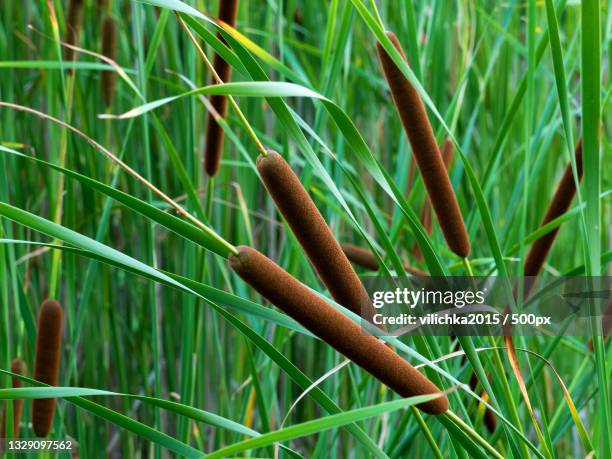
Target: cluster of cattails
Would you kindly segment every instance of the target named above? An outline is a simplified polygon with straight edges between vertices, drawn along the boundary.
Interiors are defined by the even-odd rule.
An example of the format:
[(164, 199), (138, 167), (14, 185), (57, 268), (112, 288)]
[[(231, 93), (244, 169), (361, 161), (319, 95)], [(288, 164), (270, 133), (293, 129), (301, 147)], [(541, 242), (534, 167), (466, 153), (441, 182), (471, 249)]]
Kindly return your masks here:
[[(106, 57), (116, 62), (117, 50), (117, 27), (116, 22), (110, 15), (104, 16), (102, 31), (102, 54)], [(116, 78), (116, 73), (112, 70), (104, 70), (101, 75), (101, 84), (103, 100), (105, 107), (108, 109), (112, 104), (115, 92)]]
[[(16, 438), (19, 436), (20, 424), (23, 411), (23, 400), (16, 400), (18, 399), (12, 401), (13, 437)], [(11, 363), (11, 372), (18, 375), (27, 376), (27, 366), (23, 361), (16, 357)], [(6, 404), (3, 404), (2, 413), (2, 418), (0, 424), (0, 438), (5, 438), (8, 434), (6, 425), (7, 417), (7, 408)], [(18, 377), (14, 376), (12, 378), (12, 388), (18, 388), (22, 387), (22, 381)]]
[[(414, 157), (446, 241), (452, 251), (462, 258), (468, 257), (470, 250), (470, 244), (467, 232), (455, 194), (452, 186), (423, 103), (417, 91), (394, 62), (379, 42), (377, 48), (380, 61), (391, 91), (392, 97), (411, 146)], [(406, 61), (406, 59), (398, 40), (392, 32), (387, 32), (388, 37)]]
[[(242, 246), (237, 248), (239, 254), (230, 256), (230, 267), (259, 293), (328, 344), (360, 366), (401, 396), (406, 397), (429, 394), (440, 394), (439, 389), (427, 378), (387, 346), (372, 335), (364, 333), (360, 327), (268, 258), (253, 248)], [(448, 400), (444, 394), (435, 399), (417, 406), (429, 414), (440, 414), (448, 411)], [(329, 260), (332, 265), (334, 260)]]
[[(57, 385), (60, 362), (63, 312), (61, 306), (54, 300), (45, 300), (41, 306), (38, 319), (35, 357), (34, 378), (40, 382), (53, 386)], [(55, 408), (55, 398), (35, 399), (32, 403), (32, 421), (34, 433), (41, 437), (47, 436), (51, 429)]]
[[(426, 196), (421, 215), (421, 222), (425, 230), (428, 234), (432, 234), (432, 224), (431, 203), (428, 195)], [(443, 162), (446, 169), (450, 172), (450, 166), (452, 162), (454, 150), (452, 142), (448, 139), (446, 139), (441, 148), (441, 153)], [(422, 254), (419, 246), (415, 241), (413, 248), (413, 254), (416, 260), (422, 260)]]
[[(83, 21), (84, 5), (84, 0), (69, 0), (68, 9), (66, 17), (66, 28), (63, 42), (72, 46), (78, 46)], [(64, 59), (67, 61), (73, 61), (76, 57), (77, 52), (65, 46), (64, 51)]]
[[(230, 256), (229, 265), (239, 276), (265, 298), (278, 307), (332, 347), (360, 366), (403, 397), (440, 393), (440, 397), (419, 406), (423, 411), (432, 414), (439, 414), (448, 410), (448, 400), (432, 382), (373, 335), (365, 333), (360, 327), (268, 258), (253, 248), (242, 246), (237, 248), (238, 254)], [(371, 319), (373, 312), (372, 304), (366, 291), (323, 217), (291, 168), (278, 153), (270, 152), (265, 156), (260, 156), (257, 161), (257, 167), (265, 186), (273, 198), (277, 207), (301, 245), (319, 276), (337, 302), (363, 317)]]
[[(224, 139), (224, 134), (223, 129), (216, 119), (216, 116), (225, 119), (227, 115), (227, 97), (220, 95), (213, 95), (210, 100), (211, 104), (216, 112), (216, 115), (211, 113), (208, 117), (204, 160), (206, 173), (211, 177), (215, 176), (219, 168), (222, 154)], [(235, 26), (238, 7), (238, 0), (219, 0), (219, 20), (233, 27)], [(231, 73), (231, 67), (221, 56), (215, 54), (213, 63), (214, 69), (221, 81), (225, 82), (229, 81)], [(217, 34), (218, 38), (222, 39), (221, 35)]]
[[(354, 264), (370, 271), (378, 271), (380, 267), (379, 263), (375, 255), (370, 250), (350, 243), (343, 243), (341, 246), (343, 251), (349, 260)], [(409, 265), (404, 265), (404, 270), (409, 273), (415, 276), (427, 276), (429, 275), (425, 272)]]

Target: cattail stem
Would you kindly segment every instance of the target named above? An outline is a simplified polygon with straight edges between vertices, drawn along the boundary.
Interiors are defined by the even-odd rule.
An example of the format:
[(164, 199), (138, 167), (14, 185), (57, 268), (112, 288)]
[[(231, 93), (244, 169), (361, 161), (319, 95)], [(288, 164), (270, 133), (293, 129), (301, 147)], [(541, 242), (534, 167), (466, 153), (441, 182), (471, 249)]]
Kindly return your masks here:
[[(69, 0), (68, 9), (66, 17), (66, 29), (64, 39), (63, 41), (69, 45), (78, 46), (83, 19), (84, 1), (82, 0)], [(66, 47), (64, 50), (64, 60), (69, 61), (73, 61), (76, 57), (76, 50)]]
[[(42, 304), (38, 318), (34, 378), (40, 382), (53, 386), (57, 385), (61, 350), (62, 320), (63, 316), (62, 307), (54, 300), (45, 300)], [(34, 399), (32, 403), (32, 420), (34, 432), (41, 438), (47, 436), (51, 429), (55, 407), (55, 398), (47, 399)]]
[[(342, 243), (341, 247), (344, 253), (350, 262), (371, 271), (378, 271), (380, 267), (378, 261), (373, 253), (367, 249), (350, 243)], [(427, 273), (409, 265), (404, 265), (405, 271), (415, 276), (419, 276), (423, 277), (428, 275)]]
[(363, 285), (323, 217), (294, 172), (282, 156), (271, 150), (267, 157), (259, 156), (257, 160), (257, 168), (268, 191), (274, 200), (278, 209), (290, 227), (322, 281), (337, 302), (367, 320), (372, 321), (374, 310), (370, 299)]
[[(13, 400), (12, 414), (13, 418), (13, 433), (12, 437), (15, 438), (19, 437), (19, 433), (24, 401), (22, 400)], [(11, 363), (11, 372), (18, 375), (27, 376), (27, 366), (21, 359), (15, 358)], [(0, 423), (0, 438), (6, 438), (8, 432), (6, 431), (7, 411), (6, 405), (3, 405), (2, 414), (2, 419)], [(12, 388), (18, 388), (22, 387), (22, 381), (18, 377), (12, 376)]]
[[(377, 42), (377, 49), (384, 73), (389, 85), (393, 99), (411, 146), (412, 151), (443, 233), (448, 244), (452, 251), (462, 258), (469, 256), (470, 250), (470, 244), (468, 235), (454, 191), (452, 187), (432, 130), (424, 105), (417, 91), (403, 74), (381, 45)], [(387, 32), (388, 37), (399, 52), (406, 59), (398, 40), (392, 32)]]
[[(103, 21), (102, 40), (102, 54), (115, 62), (117, 54), (116, 21), (110, 16), (106, 16)], [(101, 76), (101, 81), (103, 100), (106, 108), (108, 109), (112, 104), (115, 92), (116, 78), (116, 72), (111, 70), (103, 70)]]
[[(563, 214), (567, 211), (576, 192), (576, 185), (573, 174), (571, 164), (569, 164), (566, 168), (541, 224), (543, 226)], [(538, 276), (544, 264), (559, 230), (559, 227), (550, 232), (535, 241), (532, 245), (528, 253), (524, 266), (524, 276)], [(580, 139), (575, 148), (575, 158), (579, 182), (583, 176), (582, 154), (582, 139)]]
[[(216, 119), (217, 116), (224, 119), (227, 117), (227, 98), (222, 95), (214, 95), (209, 99), (217, 114), (215, 115), (209, 113), (207, 126), (205, 152), (204, 160), (206, 173), (212, 177), (218, 172), (222, 154), (224, 139), (224, 133), (223, 129)], [(221, 0), (219, 3), (219, 20), (224, 22), (233, 27), (235, 25), (238, 7), (238, 0)], [(231, 74), (231, 66), (219, 55), (215, 53), (213, 64), (214, 69), (218, 78), (223, 82), (229, 81)], [(217, 32), (217, 37), (222, 39), (221, 35)]]
[[(242, 246), (238, 246), (239, 255), (231, 255), (229, 259), (230, 267), (246, 282), (265, 298), (278, 307), (324, 341), (368, 372), (403, 397), (440, 393), (439, 389), (427, 378), (382, 342), (372, 335), (368, 334), (358, 325), (325, 301), (268, 258), (253, 248)], [(417, 406), (422, 410), (431, 414), (440, 414), (448, 411), (448, 400), (445, 395)]]

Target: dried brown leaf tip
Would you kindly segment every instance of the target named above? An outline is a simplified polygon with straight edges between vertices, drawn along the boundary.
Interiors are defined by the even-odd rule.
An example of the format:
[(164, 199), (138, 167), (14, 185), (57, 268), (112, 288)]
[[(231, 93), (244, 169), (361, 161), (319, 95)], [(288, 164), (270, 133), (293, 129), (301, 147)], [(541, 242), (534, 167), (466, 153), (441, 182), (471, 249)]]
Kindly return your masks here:
[[(57, 386), (60, 362), (63, 312), (61, 306), (55, 300), (45, 300), (42, 304), (39, 314), (37, 326), (34, 378), (39, 381), (52, 386)], [(55, 398), (47, 399), (34, 399), (32, 403), (32, 421), (34, 432), (40, 437), (46, 437), (51, 429), (55, 407)]]
[[(440, 390), (427, 378), (382, 342), (372, 335), (365, 333), (358, 325), (328, 303), (264, 255), (250, 247), (238, 246), (238, 255), (231, 255), (229, 259), (230, 268), (266, 299), (279, 308), (325, 342), (367, 371), (402, 397), (432, 394), (441, 394)], [(440, 414), (446, 412), (449, 406), (447, 397), (443, 394), (439, 398), (417, 405), (422, 410), (430, 414)]]
[[(470, 243), (461, 212), (430, 123), (423, 103), (418, 92), (387, 53), (380, 43), (377, 43), (377, 49), (382, 68), (390, 88), (393, 100), (410, 143), (412, 151), (439, 223), (448, 245), (454, 253), (463, 258), (469, 256), (470, 250)], [(387, 32), (387, 36), (405, 60), (405, 56), (395, 35), (391, 32)]]
[[(205, 145), (204, 163), (206, 174), (212, 177), (218, 172), (222, 155), (224, 140), (224, 130), (211, 113), (208, 117)], [(219, 20), (233, 27), (235, 26), (238, 8), (238, 0), (220, 0), (219, 5)], [(223, 82), (229, 82), (231, 75), (231, 66), (219, 55), (215, 53), (213, 64), (215, 71)], [(227, 116), (227, 98), (222, 95), (212, 95), (210, 99), (211, 104), (219, 117), (225, 119)], [(222, 39), (221, 35), (217, 34), (218, 38)]]
[[(103, 21), (102, 38), (102, 54), (112, 60), (116, 62), (117, 54), (117, 30), (116, 21), (110, 16), (106, 16)], [(112, 104), (115, 92), (116, 80), (116, 74), (114, 70), (103, 70), (101, 76), (101, 83), (103, 99), (105, 107), (109, 108)]]

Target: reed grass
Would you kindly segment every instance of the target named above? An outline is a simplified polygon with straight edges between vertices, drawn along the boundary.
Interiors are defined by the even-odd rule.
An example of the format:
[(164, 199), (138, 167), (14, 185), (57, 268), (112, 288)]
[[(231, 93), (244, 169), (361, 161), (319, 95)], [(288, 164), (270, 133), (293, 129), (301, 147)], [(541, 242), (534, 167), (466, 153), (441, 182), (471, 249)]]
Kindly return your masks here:
[[(268, 148), (282, 153), (337, 240), (379, 248), (386, 265), (399, 270), (403, 260), (439, 276), (470, 272), (477, 276), (504, 276), (521, 270), (531, 243), (553, 228), (561, 227), (539, 273), (543, 280), (563, 275), (610, 274), (611, 178), (608, 169), (611, 91), (606, 40), (612, 28), (609, 4), (555, 0), (492, 6), (490, 2), (415, 2), (337, 1), (241, 2), (235, 30), (216, 28), (219, 2), (167, 0), (85, 2), (74, 61), (65, 63), (57, 39), (67, 39), (68, 1), (0, 2), (0, 249), (0, 400), (11, 413), (14, 400), (26, 400), (19, 435), (30, 438), (32, 395), (59, 399), (49, 438), (75, 438), (82, 457), (197, 458), (212, 454), (247, 457), (279, 457), (464, 459), (470, 457), (609, 457), (609, 339), (593, 338), (595, 353), (588, 352), (589, 337), (536, 335), (515, 338), (520, 368), (543, 435), (538, 437), (499, 336), (458, 337), (469, 359), (453, 354), (453, 337), (416, 335), (385, 338), (392, 348), (438, 388), (459, 387), (447, 397), (452, 410), (432, 418), (415, 408), (252, 289), (227, 264), (238, 243), (256, 247), (329, 305), (333, 298), (269, 196), (257, 172), (256, 157)], [(433, 212), (431, 236), (418, 221), (429, 193), (380, 66), (375, 41), (390, 45), (383, 30), (395, 30), (411, 65), (396, 61), (404, 72), (412, 68), (440, 152), (444, 138), (453, 138), (455, 160), (450, 178), (470, 238), (470, 261), (466, 266), (449, 247)], [(7, 372), (15, 355), (34, 366), (37, 314), (44, 295), (62, 299), (66, 317), (59, 385), (13, 388)], [(564, 214), (540, 227), (577, 136), (573, 120), (579, 118), (585, 142), (583, 186)], [(202, 108), (212, 94), (227, 98), (222, 164), (212, 181), (203, 166), (209, 111)], [(109, 107), (100, 83), (110, 66), (95, 55), (103, 52), (103, 19), (108, 16), (116, 22), (116, 91)], [(498, 421), (494, 432), (476, 424), (475, 412), (484, 389)], [(232, 66), (231, 85), (210, 85), (216, 51)], [(474, 372), (485, 378), (473, 393), (460, 385)], [(579, 415), (574, 419), (553, 368), (564, 383)], [(423, 262), (412, 257), (415, 238), (423, 252)], [(95, 388), (126, 395), (84, 395)], [(140, 119), (111, 117), (129, 111)], [(359, 275), (387, 274), (368, 272), (353, 264)]]
[[(253, 248), (245, 246), (238, 246), (238, 255), (231, 255), (229, 261), (231, 268), (261, 295), (300, 323), (314, 334), (367, 371), (402, 397), (440, 393), (439, 389), (427, 378), (387, 346), (372, 335), (366, 333), (355, 323), (331, 306), (271, 260)], [(428, 414), (440, 414), (446, 412), (449, 406), (446, 395), (417, 406)]]
[[(115, 62), (117, 58), (117, 28), (116, 21), (110, 16), (105, 16), (103, 21), (102, 34), (102, 54)], [(112, 103), (115, 95), (116, 77), (115, 71), (108, 70), (101, 73), (101, 84), (103, 100), (104, 104), (107, 109), (112, 106)]]
[[(39, 312), (36, 337), (36, 349), (34, 371), (34, 378), (38, 381), (53, 386), (58, 384), (61, 348), (63, 310), (57, 301), (47, 299), (42, 304)], [(56, 400), (52, 398), (46, 399), (36, 399), (32, 401), (32, 424), (35, 434), (40, 437), (46, 437), (51, 430), (55, 409)]]

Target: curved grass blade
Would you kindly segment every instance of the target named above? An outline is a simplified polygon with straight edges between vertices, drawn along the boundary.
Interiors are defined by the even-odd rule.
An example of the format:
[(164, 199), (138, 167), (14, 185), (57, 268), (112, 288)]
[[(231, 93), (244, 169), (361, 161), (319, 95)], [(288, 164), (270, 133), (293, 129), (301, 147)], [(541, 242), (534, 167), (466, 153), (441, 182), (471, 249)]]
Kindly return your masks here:
[(205, 456), (209, 459), (221, 458), (252, 449), (267, 446), (282, 441), (286, 441), (339, 427), (382, 414), (410, 407), (439, 397), (441, 394), (411, 397), (347, 411), (298, 424), (265, 434), (260, 437), (250, 439), (225, 447)]
[(264, 307), (258, 304), (199, 282), (168, 272), (161, 272), (180, 283), (180, 287), (166, 283), (165, 281), (142, 271), (132, 266), (109, 259), (98, 253), (66, 245), (58, 245), (33, 241), (9, 239), (0, 239), (0, 244), (22, 244), (35, 245), (52, 249), (62, 250), (100, 262), (146, 278), (174, 288), (178, 288), (186, 293), (193, 294), (202, 299), (214, 302), (234, 310), (266, 320), (295, 331), (299, 333), (311, 336), (309, 332), (290, 318), (270, 308)]
[(123, 204), (128, 208), (138, 213), (155, 221), (169, 230), (225, 258), (228, 257), (229, 251), (226, 246), (220, 243), (193, 225), (170, 214), (161, 210), (156, 207), (128, 194), (104, 184), (96, 180), (73, 171), (34, 157), (28, 156), (22, 153), (0, 146), (0, 150), (48, 167), (60, 172), (110, 197)]
[[(72, 398), (78, 398), (96, 396), (107, 396), (118, 397), (141, 401), (202, 423), (251, 437), (258, 437), (262, 434), (239, 423), (213, 413), (183, 404), (159, 398), (115, 392), (111, 391), (79, 387), (57, 387), (45, 386), (38, 382), (23, 376), (24, 381), (38, 385), (37, 387), (30, 387), (15, 389), (0, 389), (0, 400), (29, 400), (39, 398), (63, 398), (70, 402)], [(287, 447), (282, 448), (296, 458), (302, 456)], [(0, 372), (13, 376), (17, 375), (5, 370), (0, 370)]]

